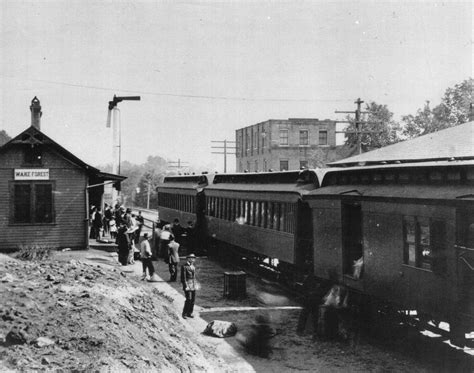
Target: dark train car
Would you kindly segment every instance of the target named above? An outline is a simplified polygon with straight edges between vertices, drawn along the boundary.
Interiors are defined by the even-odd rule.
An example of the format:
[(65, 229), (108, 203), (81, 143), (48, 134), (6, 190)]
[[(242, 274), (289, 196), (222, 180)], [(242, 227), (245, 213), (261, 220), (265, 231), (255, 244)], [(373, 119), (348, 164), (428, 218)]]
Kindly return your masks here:
[(314, 170), (259, 173), (225, 174), (216, 175), (212, 184), (205, 188), (206, 200), (205, 212), (208, 234), (220, 242), (220, 246), (224, 251), (228, 248), (244, 249), (252, 253), (257, 259), (271, 263), (278, 263), (278, 267), (284, 271), (286, 265), (302, 268), (312, 264), (312, 240), (310, 210), (307, 204), (303, 203), (301, 197), (305, 194), (319, 186), (318, 178)]
[[(312, 209), (314, 244), (314, 273), (321, 278), (334, 278), (360, 293), (395, 304), (406, 310), (417, 310), (418, 315), (429, 315), (435, 320), (449, 322), (452, 341), (462, 345), (465, 333), (474, 329), (474, 301), (473, 297), (474, 273), (474, 160), (454, 160), (399, 164), (392, 164), (329, 170), (324, 177), (322, 188), (312, 191), (304, 197)], [(359, 277), (354, 265), (364, 263)]]
[(182, 224), (189, 221), (196, 222), (203, 219), (202, 215), (204, 210), (205, 202), (205, 198), (202, 190), (207, 186), (210, 180), (212, 181), (212, 175), (177, 175), (165, 177), (163, 183), (157, 187), (158, 197), (158, 210), (160, 221), (164, 223), (172, 223), (174, 219), (178, 218)]

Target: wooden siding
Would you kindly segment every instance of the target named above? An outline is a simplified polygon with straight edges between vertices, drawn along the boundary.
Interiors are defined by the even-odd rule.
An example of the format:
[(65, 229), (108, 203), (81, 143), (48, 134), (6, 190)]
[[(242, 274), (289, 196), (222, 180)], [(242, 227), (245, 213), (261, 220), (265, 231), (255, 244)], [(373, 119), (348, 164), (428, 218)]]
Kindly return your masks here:
[(88, 178), (84, 169), (72, 163), (48, 148), (44, 149), (43, 158), (43, 163), (39, 168), (50, 169), (50, 180), (53, 184), (53, 199), (55, 220), (54, 224), (40, 225), (30, 225), (26, 224), (18, 225), (14, 224), (10, 221), (11, 211), (11, 194), (9, 186), (14, 179), (14, 168), (34, 168), (23, 163), (23, 146), (15, 146), (0, 155), (0, 204), (4, 207), (0, 213), (0, 251), (15, 249), (23, 245), (46, 245), (58, 248), (70, 247), (83, 249), (87, 247), (86, 233), (87, 229), (86, 188)]

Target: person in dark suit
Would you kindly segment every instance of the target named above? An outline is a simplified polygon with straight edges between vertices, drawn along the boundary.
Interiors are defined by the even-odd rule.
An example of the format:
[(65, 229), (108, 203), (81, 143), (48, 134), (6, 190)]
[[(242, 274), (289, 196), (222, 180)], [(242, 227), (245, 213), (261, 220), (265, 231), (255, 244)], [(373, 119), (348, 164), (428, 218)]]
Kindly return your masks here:
[(194, 263), (196, 258), (194, 254), (188, 254), (186, 263), (181, 267), (181, 281), (183, 289), (185, 296), (185, 301), (182, 316), (185, 320), (188, 317), (192, 318), (194, 316), (192, 315), (195, 301), (195, 296), (197, 285), (195, 273), (195, 268)]

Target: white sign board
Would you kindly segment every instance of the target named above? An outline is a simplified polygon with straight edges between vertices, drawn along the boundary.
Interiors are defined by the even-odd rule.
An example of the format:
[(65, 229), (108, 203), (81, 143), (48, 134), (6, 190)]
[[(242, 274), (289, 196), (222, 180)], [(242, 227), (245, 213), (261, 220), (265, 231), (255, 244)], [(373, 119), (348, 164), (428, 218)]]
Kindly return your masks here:
[(49, 180), (49, 169), (15, 169), (14, 172), (14, 180)]

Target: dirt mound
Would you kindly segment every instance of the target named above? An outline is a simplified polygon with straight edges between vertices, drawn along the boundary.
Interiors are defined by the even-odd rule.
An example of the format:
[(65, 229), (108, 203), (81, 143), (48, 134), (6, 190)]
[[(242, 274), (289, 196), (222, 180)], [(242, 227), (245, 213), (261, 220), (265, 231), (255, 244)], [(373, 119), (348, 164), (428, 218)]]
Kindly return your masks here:
[(61, 370), (125, 371), (129, 370), (178, 371), (212, 371), (199, 347), (189, 337), (189, 333), (170, 304), (173, 300), (153, 288), (144, 287), (116, 268), (108, 268), (79, 261), (59, 262), (52, 260), (40, 262), (27, 262), (14, 260), (4, 256), (0, 260), (0, 370), (14, 369)]

